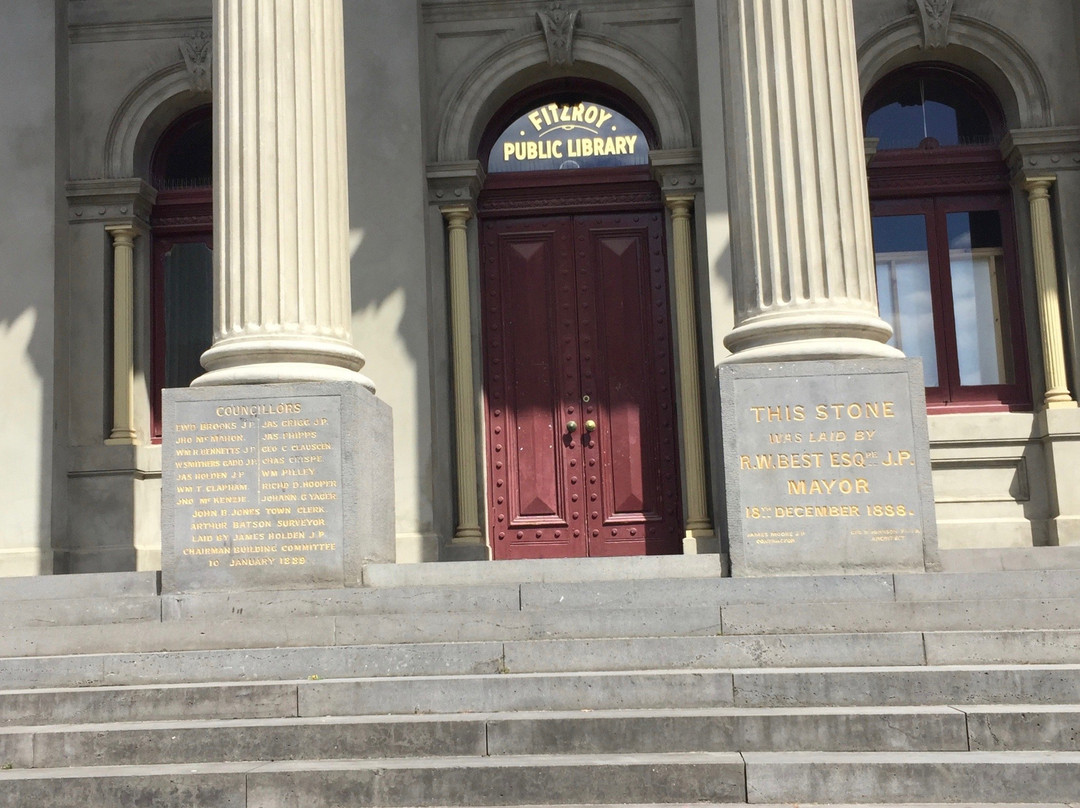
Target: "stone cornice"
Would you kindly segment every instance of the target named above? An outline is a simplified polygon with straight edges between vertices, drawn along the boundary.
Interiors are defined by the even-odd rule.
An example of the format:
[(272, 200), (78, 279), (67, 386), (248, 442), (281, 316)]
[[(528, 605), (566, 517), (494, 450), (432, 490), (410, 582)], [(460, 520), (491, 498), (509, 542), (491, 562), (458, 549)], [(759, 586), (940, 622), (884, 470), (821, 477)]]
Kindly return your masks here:
[(427, 175), (430, 203), (435, 205), (464, 204), (474, 205), (480, 190), (486, 179), (486, 172), (478, 160), (428, 164)]
[(69, 41), (73, 44), (82, 44), (127, 41), (141, 41), (153, 39), (180, 39), (190, 35), (194, 31), (211, 32), (211, 19), (203, 17), (178, 20), (95, 23), (72, 24), (69, 28)]
[(125, 178), (121, 179), (73, 180), (66, 185), (69, 208), (69, 222), (74, 223), (92, 222), (110, 224), (135, 224), (144, 228), (148, 227), (151, 212), (157, 196), (157, 191), (140, 178)]
[(680, 193), (696, 193), (704, 189), (701, 151), (695, 147), (685, 149), (655, 150), (650, 152), (649, 159), (652, 174), (665, 194)]
[(1001, 143), (1001, 150), (1014, 176), (1022, 178), (1031, 175), (1043, 175), (1068, 170), (1080, 170), (1080, 127), (1069, 126), (1011, 130)]

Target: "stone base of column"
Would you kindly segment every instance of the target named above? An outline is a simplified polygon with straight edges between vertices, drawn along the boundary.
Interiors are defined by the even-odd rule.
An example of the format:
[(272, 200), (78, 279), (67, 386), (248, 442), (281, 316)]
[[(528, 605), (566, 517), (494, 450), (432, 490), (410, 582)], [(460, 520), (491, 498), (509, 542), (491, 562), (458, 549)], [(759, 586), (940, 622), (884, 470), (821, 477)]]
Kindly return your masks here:
[(365, 363), (363, 355), (347, 342), (328, 338), (302, 335), (294, 336), (269, 336), (261, 335), (221, 339), (202, 355), (201, 361), (207, 372), (192, 383), (192, 387), (307, 382), (336, 382), (357, 383), (371, 392), (375, 391), (374, 383), (359, 371)]
[(683, 555), (715, 554), (720, 552), (720, 540), (711, 529), (707, 531), (699, 531), (687, 530), (683, 540)]
[(798, 314), (783, 313), (751, 319), (741, 324), (725, 337), (725, 345), (734, 353), (723, 360), (725, 364), (873, 357), (882, 358), (903, 358), (902, 351), (885, 343), (892, 335), (890, 327), (876, 315), (862, 315), (845, 312), (803, 312)]
[(934, 571), (940, 569), (921, 361), (862, 359), (719, 366), (718, 371), (722, 416), (725, 495), (725, 530), (734, 576), (805, 575)]
[(396, 561), (391, 409), (359, 383), (334, 381), (317, 383), (251, 384), (165, 390), (163, 400), (162, 475), (162, 588), (168, 592), (319, 588), (360, 585), (365, 564)]
[(1069, 398), (1067, 392), (1064, 397), (1054, 398), (1048, 398), (1044, 403), (1044, 407), (1047, 409), (1074, 409), (1078, 408), (1078, 403), (1070, 398)]
[(490, 550), (482, 537), (474, 539), (466, 538), (460, 539), (456, 537), (442, 547), (439, 561), (485, 561), (491, 558)]

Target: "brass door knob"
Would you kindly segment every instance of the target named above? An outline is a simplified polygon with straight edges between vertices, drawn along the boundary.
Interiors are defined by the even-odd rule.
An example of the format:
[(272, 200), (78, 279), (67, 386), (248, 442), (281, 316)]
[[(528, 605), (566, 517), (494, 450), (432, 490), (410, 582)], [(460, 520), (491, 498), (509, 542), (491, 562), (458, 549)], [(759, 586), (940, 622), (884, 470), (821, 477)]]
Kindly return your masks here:
[(567, 422), (566, 426), (566, 430), (568, 433), (572, 433), (576, 431), (578, 427), (577, 422), (573, 420)]
[(585, 422), (585, 430), (590, 433), (594, 432), (597, 427), (596, 421), (590, 419)]

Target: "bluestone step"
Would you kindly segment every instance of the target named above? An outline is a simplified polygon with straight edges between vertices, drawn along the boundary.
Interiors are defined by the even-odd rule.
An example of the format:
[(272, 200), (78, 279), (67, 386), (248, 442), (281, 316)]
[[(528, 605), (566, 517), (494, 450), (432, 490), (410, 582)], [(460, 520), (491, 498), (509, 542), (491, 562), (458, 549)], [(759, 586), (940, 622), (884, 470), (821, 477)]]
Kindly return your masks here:
[(513, 584), (468, 586), (293, 590), (286, 594), (276, 591), (213, 592), (162, 595), (161, 610), (163, 620), (212, 619), (224, 620), (234, 616), (261, 619), (276, 619), (333, 615), (392, 614), (413, 614), (427, 612), (493, 611), (518, 611), (520, 607), (519, 585)]
[(85, 625), (155, 623), (160, 621), (162, 604), (157, 596), (131, 596), (123, 597), (63, 598), (59, 599), (34, 599), (0, 602), (0, 629), (24, 627), (47, 627), (54, 626), (77, 627)]
[(959, 601), (927, 601), (770, 604), (732, 604), (721, 607), (723, 634), (789, 634), (909, 631), (1018, 630), (1080, 629), (1080, 598)]
[(947, 707), (914, 708), (767, 710), (640, 710), (585, 712), (534, 712), (437, 716), (390, 716), (201, 720), (70, 724), (0, 728), (0, 763), (20, 768), (57, 768), (66, 766), (145, 765), (256, 760), (299, 760), (456, 755), (614, 754), (705, 751), (720, 752), (802, 750), (967, 751), (969, 744), (964, 713)]
[(118, 572), (83, 574), (47, 575), (20, 577), (0, 578), (0, 602), (46, 599), (78, 599), (140, 597), (156, 596), (160, 591), (160, 573), (156, 571), (140, 572)]
[(676, 604), (692, 603), (703, 609), (710, 609), (733, 603), (788, 603), (862, 601), (894, 601), (893, 575), (855, 575), (851, 576), (792, 577), (760, 579), (746, 578), (690, 579), (665, 579), (571, 583), (541, 583), (525, 582), (520, 585), (521, 609), (526, 610), (572, 609), (579, 610), (621, 608), (666, 608)]
[(206, 681), (239, 681), (407, 675), (416, 676), (497, 672), (502, 668), (503, 646), (499, 643), (433, 643), (426, 644), (250, 649), (31, 657), (0, 659), (0, 688), (13, 689), (30, 684), (41, 686), (178, 683)]
[(748, 802), (816, 803), (898, 801), (955, 803), (964, 800), (1050, 802), (1067, 802), (1075, 799), (1080, 781), (1080, 752), (932, 752), (826, 753), (745, 753)]
[(1024, 661), (1034, 664), (1066, 664), (1080, 662), (1080, 630), (1051, 630), (1043, 631), (1028, 630), (1024, 631), (940, 632), (924, 634), (927, 663), (940, 665), (957, 664), (1005, 664)]
[(535, 612), (437, 612), (409, 615), (387, 614), (260, 619), (248, 618), (182, 620), (139, 624), (137, 632), (124, 625), (85, 626), (74, 632), (67, 627), (11, 629), (0, 633), (0, 656), (43, 656), (85, 653), (132, 653), (172, 650), (197, 650), (435, 642), (464, 642), (569, 638), (689, 636), (716, 636), (722, 632), (719, 610), (709, 611), (687, 607), (662, 610), (615, 610)]
[(964, 707), (967, 719), (970, 750), (977, 751), (1044, 750), (1080, 751), (1080, 705), (986, 705)]
[(119, 805), (152, 805), (156, 808), (283, 808), (301, 805), (307, 808), (340, 808), (345, 805), (398, 806), (466, 806), (581, 801), (610, 805), (645, 800), (668, 803), (741, 802), (745, 800), (744, 768), (741, 756), (722, 753), (595, 756), (585, 759), (572, 756), (464, 757), (362, 761), (298, 761), (74, 768), (0, 771), (0, 808), (22, 808), (39, 805), (54, 808), (104, 808)]
[(1049, 598), (1080, 598), (1080, 576), (1075, 569), (1060, 570), (1019, 570), (1002, 572), (915, 574), (895, 574), (894, 579), (896, 601), (947, 600), (1027, 599), (1034, 597)]
[(834, 668), (771, 670), (733, 670), (733, 693), (735, 706), (748, 707), (845, 706), (1009, 704), (1080, 704), (1080, 665), (1054, 665), (930, 666), (919, 668)]
[(914, 632), (889, 634), (775, 635), (740, 637), (685, 637), (561, 640), (505, 643), (505, 668), (512, 672), (534, 672), (588, 670), (637, 670), (649, 668), (790, 667), (865, 665), (921, 665), (925, 661), (922, 636)]
[(517, 673), (592, 670), (623, 670), (781, 666), (796, 667), (847, 666), (862, 663), (874, 665), (920, 665), (924, 663), (923, 637), (914, 633), (836, 635), (770, 635), (759, 637), (688, 637), (464, 643), (425, 643), (386, 645), (231, 649), (188, 651), (0, 658), (0, 688), (15, 689), (30, 683), (39, 686), (176, 683), (206, 681), (240, 681), (317, 678), (346, 678), (407, 675), (413, 676), (507, 672)]
[(269, 682), (250, 684), (222, 683), (117, 687), (85, 687), (0, 691), (0, 726), (60, 723), (99, 723), (103, 722), (196, 719), (231, 719), (293, 717), (297, 715), (298, 683)]
[(661, 578), (719, 578), (723, 573), (722, 558), (716, 554), (695, 555), (641, 556), (523, 560), (506, 560), (493, 564), (489, 561), (435, 562), (404, 564), (370, 564), (364, 567), (363, 584), (372, 587), (435, 586), (472, 586), (480, 584), (519, 583), (526, 581), (570, 583), (579, 582), (646, 580)]

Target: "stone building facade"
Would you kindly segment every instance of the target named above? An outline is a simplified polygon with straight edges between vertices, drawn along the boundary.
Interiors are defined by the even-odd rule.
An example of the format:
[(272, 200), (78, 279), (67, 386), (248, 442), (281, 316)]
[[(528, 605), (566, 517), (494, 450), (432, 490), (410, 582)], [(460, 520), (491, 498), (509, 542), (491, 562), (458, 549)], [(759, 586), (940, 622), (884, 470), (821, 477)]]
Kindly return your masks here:
[[(393, 411), (398, 562), (511, 557), (500, 524), (500, 434), (548, 431), (551, 446), (594, 423), (583, 384), (600, 374), (650, 415), (628, 415), (627, 434), (658, 437), (638, 465), (607, 464), (630, 501), (653, 470), (671, 519), (659, 544), (626, 543), (627, 552), (716, 552), (723, 549), (719, 407), (713, 369), (719, 362), (922, 354), (926, 369), (938, 536), (944, 550), (1080, 544), (1080, 487), (1070, 477), (1080, 458), (1080, 10), (1070, 0), (344, 0), (346, 144), (336, 144), (324, 111), (305, 106), (228, 110), (278, 122), (273, 131), (317, 138), (328, 130), (327, 148), (347, 145), (352, 335), (366, 374)], [(0, 169), (7, 190), (0, 219), (0, 575), (154, 569), (160, 564), (160, 388), (200, 373), (190, 360), (210, 346), (210, 123), (225, 103), (214, 89), (216, 36), (236, 25), (266, 24), (279, 50), (245, 66), (240, 75), (282, 77), (308, 64), (266, 20), (215, 28), (210, 0), (27, 0), (9, 11), (1, 34)], [(620, 165), (528, 173), (500, 170), (532, 113), (537, 130), (591, 126), (583, 147)], [(498, 364), (515, 361), (515, 379), (570, 346), (580, 412), (525, 418), (545, 384), (509, 386)], [(552, 251), (573, 251), (572, 239), (593, 239), (598, 263), (565, 288), (533, 281), (538, 232), (553, 233)], [(650, 254), (628, 287), (602, 258), (618, 245)], [(534, 484), (532, 502), (542, 517), (545, 494), (571, 497), (540, 470), (510, 480), (515, 495)], [(568, 331), (555, 329), (557, 306), (572, 298)], [(557, 542), (524, 555), (582, 553)], [(289, 13), (325, 6), (313, 0), (277, 4)], [(610, 318), (586, 327), (589, 308), (606, 307)], [(645, 300), (659, 312), (659, 328), (646, 330)], [(552, 343), (522, 341), (551, 324)], [(290, 159), (292, 140), (275, 141), (278, 161)], [(520, 397), (503, 415), (498, 396)], [(269, 155), (265, 141), (241, 144)]]

